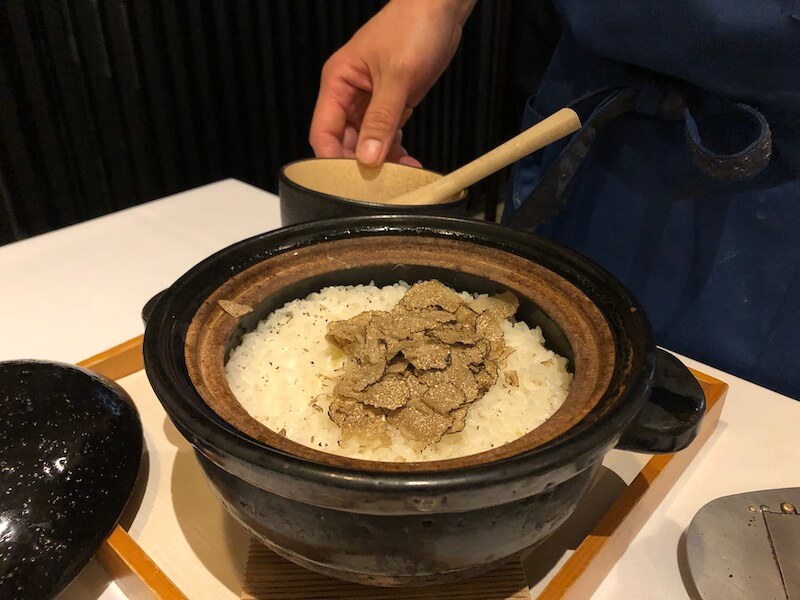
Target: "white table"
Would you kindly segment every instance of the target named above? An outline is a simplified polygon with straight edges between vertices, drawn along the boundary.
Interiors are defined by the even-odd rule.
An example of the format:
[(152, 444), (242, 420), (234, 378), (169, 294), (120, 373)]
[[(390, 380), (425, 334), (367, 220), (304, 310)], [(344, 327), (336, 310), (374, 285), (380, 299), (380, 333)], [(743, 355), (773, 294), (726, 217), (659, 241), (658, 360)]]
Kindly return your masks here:
[[(35, 358), (76, 362), (142, 333), (140, 311), (145, 302), (197, 262), (229, 244), (280, 225), (276, 196), (234, 180), (226, 180), (24, 241), (0, 247), (0, 359)], [(800, 403), (688, 359), (687, 363), (731, 384), (720, 426), (594, 595), (597, 599), (687, 598), (678, 567), (678, 540), (696, 512), (704, 503), (720, 496), (752, 490), (798, 486)], [(64, 594), (65, 598), (125, 598), (116, 586), (105, 579), (103, 569), (93, 561)]]

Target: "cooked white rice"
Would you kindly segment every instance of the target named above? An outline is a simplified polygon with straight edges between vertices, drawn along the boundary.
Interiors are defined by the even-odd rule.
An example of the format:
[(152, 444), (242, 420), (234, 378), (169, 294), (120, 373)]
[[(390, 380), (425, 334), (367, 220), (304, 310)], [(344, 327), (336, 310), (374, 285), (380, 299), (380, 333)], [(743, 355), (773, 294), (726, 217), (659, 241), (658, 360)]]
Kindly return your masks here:
[[(447, 434), (436, 444), (421, 449), (391, 427), (391, 446), (365, 447), (350, 443), (345, 448), (339, 445), (340, 429), (327, 415), (338, 370), (343, 366), (345, 355), (325, 339), (327, 324), (332, 321), (348, 319), (366, 310), (392, 310), (410, 286), (402, 282), (381, 288), (370, 285), (328, 287), (303, 299), (290, 302), (270, 315), (234, 349), (226, 366), (228, 384), (243, 407), (255, 418), (276, 432), (284, 431), (289, 439), (318, 450), (363, 459), (400, 462), (437, 460), (472, 454), (505, 444), (536, 428), (564, 403), (572, 377), (566, 369), (566, 360), (544, 347), (544, 339), (539, 328), (530, 329), (524, 322), (503, 322), (504, 341), (513, 351), (500, 371), (517, 371), (519, 386), (511, 386), (502, 375), (488, 392), (470, 406), (464, 429), (460, 433)], [(461, 293), (466, 301), (478, 296)]]

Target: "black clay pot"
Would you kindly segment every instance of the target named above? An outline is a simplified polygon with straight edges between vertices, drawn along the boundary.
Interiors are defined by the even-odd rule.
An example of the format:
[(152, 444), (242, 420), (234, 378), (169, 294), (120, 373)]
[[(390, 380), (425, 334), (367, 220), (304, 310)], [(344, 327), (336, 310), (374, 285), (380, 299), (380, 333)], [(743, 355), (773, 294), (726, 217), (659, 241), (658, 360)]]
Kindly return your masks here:
[[(479, 221), (431, 217), (383, 216), (308, 223), (253, 237), (215, 254), (189, 271), (147, 308), (143, 359), (150, 382), (176, 427), (193, 444), (209, 482), (228, 510), (272, 549), (300, 565), (336, 577), (374, 585), (420, 585), (464, 577), (486, 569), (544, 538), (568, 517), (590, 485), (606, 452), (615, 447), (647, 452), (670, 452), (682, 449), (692, 441), (705, 409), (699, 384), (679, 361), (655, 348), (647, 318), (635, 300), (612, 276), (585, 258), (534, 235)], [(280, 305), (328, 285), (375, 282), (379, 284), (435, 278), (455, 288), (479, 292), (513, 291), (522, 301), (517, 317), (542, 328), (549, 346), (569, 359), (575, 376), (566, 402), (549, 420), (520, 439), (493, 450), (466, 457), (426, 463), (383, 463), (342, 458), (298, 445), (251, 419), (238, 404), (224, 382), (223, 366), (229, 352), (245, 332)], [(219, 298), (252, 306), (253, 312), (237, 318), (220, 309)]]
[(463, 192), (445, 204), (405, 206), (389, 204), (386, 200), (431, 182), (442, 176), (432, 171), (387, 162), (380, 170), (363, 170), (354, 159), (307, 159), (294, 162), (283, 167), (280, 173), (279, 186), (281, 221), (284, 226), (335, 218), (390, 214), (464, 216), (467, 204), (467, 191)]

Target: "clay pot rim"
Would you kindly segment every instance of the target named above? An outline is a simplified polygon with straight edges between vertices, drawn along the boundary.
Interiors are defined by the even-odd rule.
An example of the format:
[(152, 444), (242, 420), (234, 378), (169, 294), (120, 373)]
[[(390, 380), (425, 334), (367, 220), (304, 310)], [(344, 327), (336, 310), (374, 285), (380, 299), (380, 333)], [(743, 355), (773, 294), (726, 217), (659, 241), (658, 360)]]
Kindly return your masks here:
[[(363, 236), (315, 244), (262, 260), (227, 280), (206, 298), (193, 317), (186, 334), (185, 361), (193, 384), (207, 405), (224, 420), (246, 435), (280, 451), (323, 464), (372, 471), (399, 471), (440, 470), (474, 466), (505, 459), (530, 451), (564, 434), (596, 408), (605, 393), (616, 365), (613, 335), (602, 313), (575, 285), (528, 259), (506, 252), (459, 240), (401, 236)], [(439, 269), (485, 278), (505, 290), (511, 290), (521, 299), (543, 310), (565, 334), (572, 349), (575, 372), (570, 391), (563, 405), (547, 421), (520, 437), (502, 445), (464, 456), (430, 461), (389, 462), (351, 458), (311, 448), (287, 438), (251, 417), (241, 406), (228, 386), (224, 366), (230, 341), (236, 334), (242, 320), (226, 312), (218, 302), (227, 300), (246, 306), (261, 306), (273, 296), (315, 277), (341, 278), (343, 269), (361, 268), (381, 271), (399, 263)]]

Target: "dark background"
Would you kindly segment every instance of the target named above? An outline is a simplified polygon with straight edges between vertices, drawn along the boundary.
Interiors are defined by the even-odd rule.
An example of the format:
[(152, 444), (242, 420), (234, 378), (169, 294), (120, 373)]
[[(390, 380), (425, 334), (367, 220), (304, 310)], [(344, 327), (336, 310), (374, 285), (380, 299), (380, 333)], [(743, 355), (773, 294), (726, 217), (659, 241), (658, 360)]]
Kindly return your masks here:
[[(0, 245), (227, 177), (234, 177), (275, 193), (280, 165), (312, 154), (306, 139), (323, 62), (385, 3), (376, 1), (286, 0), (4, 0), (0, 10)], [(466, 27), (461, 47), (449, 68), (403, 130), (408, 149), (428, 167), (446, 173), (516, 133), (524, 100), (534, 90), (560, 32), (557, 18), (549, 2), (525, 0), (480, 0)], [(507, 174), (499, 174), (472, 189), (471, 209), (492, 215)]]

